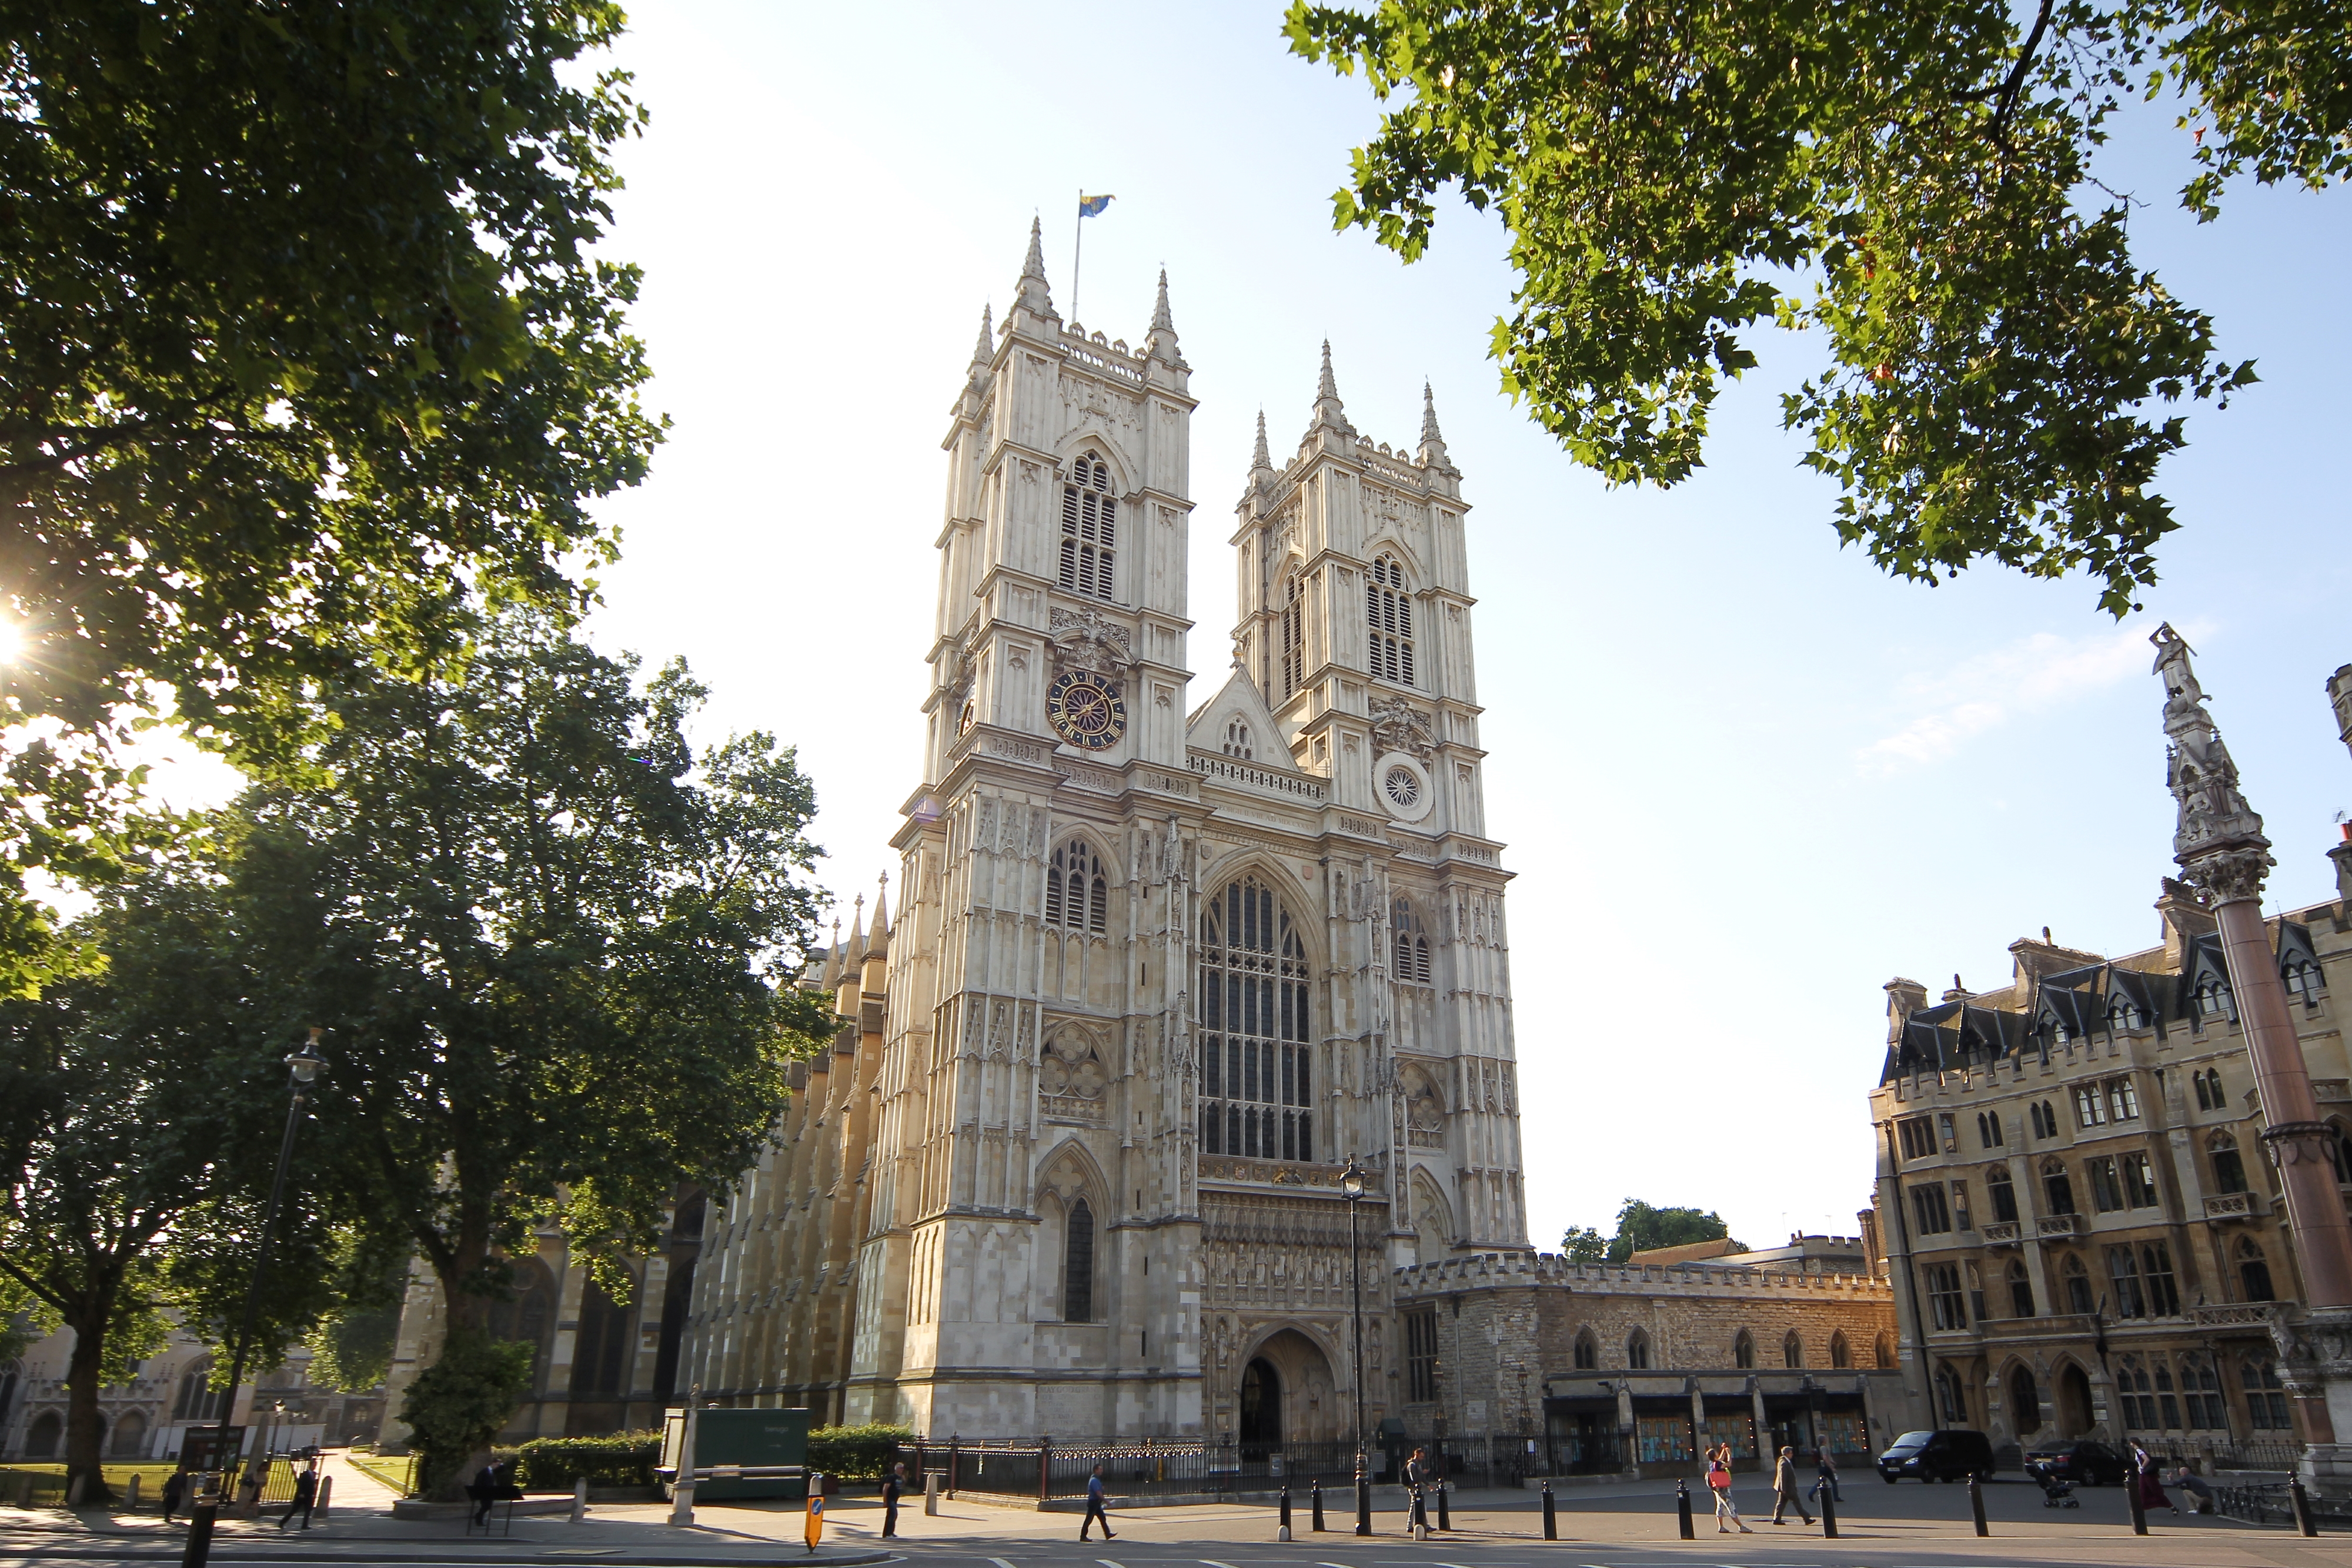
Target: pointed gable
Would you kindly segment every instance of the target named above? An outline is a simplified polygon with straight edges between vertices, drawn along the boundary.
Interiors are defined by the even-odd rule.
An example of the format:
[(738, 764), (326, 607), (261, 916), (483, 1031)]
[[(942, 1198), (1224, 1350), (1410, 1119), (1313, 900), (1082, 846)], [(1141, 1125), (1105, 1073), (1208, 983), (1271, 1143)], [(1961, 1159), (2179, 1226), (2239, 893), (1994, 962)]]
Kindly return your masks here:
[[(1188, 720), (1186, 739), (1189, 748), (1214, 755), (1236, 755), (1236, 759), (1286, 770), (1296, 770), (1284, 728), (1267, 706), (1257, 686), (1237, 664), (1223, 687), (1194, 711)], [(1245, 734), (1246, 757), (1229, 752), (1237, 721)]]

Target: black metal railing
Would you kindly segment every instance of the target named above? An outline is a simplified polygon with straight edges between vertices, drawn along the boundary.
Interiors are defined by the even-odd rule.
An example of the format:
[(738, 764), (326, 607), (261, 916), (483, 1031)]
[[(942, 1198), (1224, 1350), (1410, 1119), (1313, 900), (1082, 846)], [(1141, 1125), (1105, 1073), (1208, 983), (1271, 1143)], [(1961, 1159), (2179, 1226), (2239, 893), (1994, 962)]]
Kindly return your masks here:
[[(1268, 1443), (1187, 1439), (954, 1439), (900, 1443), (893, 1457), (913, 1474), (938, 1474), (944, 1490), (1047, 1500), (1082, 1496), (1097, 1464), (1107, 1490), (1122, 1497), (1224, 1495), (1275, 1492), (1286, 1484), (1299, 1496), (1318, 1479), (1327, 1491), (1352, 1485), (1359, 1448), (1350, 1441)], [(1514, 1486), (1529, 1475), (1564, 1473), (1558, 1466), (1617, 1469), (1613, 1452), (1534, 1435), (1492, 1434), (1474, 1437), (1386, 1437), (1362, 1452), (1367, 1475), (1379, 1486), (1399, 1485), (1412, 1449), (1426, 1449), (1435, 1473), (1457, 1487)]]

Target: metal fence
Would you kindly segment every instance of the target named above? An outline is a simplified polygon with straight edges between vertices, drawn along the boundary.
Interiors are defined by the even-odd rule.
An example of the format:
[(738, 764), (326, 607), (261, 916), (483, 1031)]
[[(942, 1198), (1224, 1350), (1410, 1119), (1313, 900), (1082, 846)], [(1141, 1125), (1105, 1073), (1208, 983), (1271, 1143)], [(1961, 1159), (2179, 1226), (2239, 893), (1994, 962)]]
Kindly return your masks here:
[(2210, 1447), (2210, 1466), (2216, 1469), (2236, 1469), (2293, 1471), (2297, 1468), (2303, 1453), (2303, 1446), (2294, 1441), (2248, 1439), (2213, 1443)]
[[(966, 1490), (1047, 1500), (1082, 1496), (1097, 1466), (1101, 1466), (1106, 1490), (1123, 1498), (1271, 1493), (1287, 1485), (1301, 1499), (1318, 1481), (1327, 1490), (1351, 1487), (1357, 1464), (1358, 1447), (1348, 1441), (1267, 1444), (1170, 1439), (1058, 1441), (1051, 1438), (974, 1440), (958, 1439), (900, 1443), (894, 1456), (912, 1475), (939, 1474), (948, 1492)], [(1412, 1450), (1425, 1448), (1438, 1474), (1457, 1486), (1516, 1485), (1525, 1475), (1550, 1474), (1565, 1457), (1542, 1437), (1496, 1435), (1469, 1437), (1386, 1437), (1363, 1452), (1367, 1473), (1377, 1485), (1398, 1485)]]

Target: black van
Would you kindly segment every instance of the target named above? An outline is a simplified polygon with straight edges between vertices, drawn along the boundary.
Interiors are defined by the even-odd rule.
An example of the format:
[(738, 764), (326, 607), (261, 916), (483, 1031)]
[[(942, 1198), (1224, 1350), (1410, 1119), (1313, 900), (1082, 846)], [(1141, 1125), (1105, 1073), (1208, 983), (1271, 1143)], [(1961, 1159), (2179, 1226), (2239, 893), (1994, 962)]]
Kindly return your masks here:
[(1908, 1476), (1926, 1481), (1954, 1481), (1973, 1476), (1980, 1479), (1991, 1479), (1996, 1462), (1989, 1438), (1981, 1432), (1965, 1429), (1910, 1432), (1901, 1436), (1880, 1456), (1877, 1464), (1884, 1479), (1890, 1484)]

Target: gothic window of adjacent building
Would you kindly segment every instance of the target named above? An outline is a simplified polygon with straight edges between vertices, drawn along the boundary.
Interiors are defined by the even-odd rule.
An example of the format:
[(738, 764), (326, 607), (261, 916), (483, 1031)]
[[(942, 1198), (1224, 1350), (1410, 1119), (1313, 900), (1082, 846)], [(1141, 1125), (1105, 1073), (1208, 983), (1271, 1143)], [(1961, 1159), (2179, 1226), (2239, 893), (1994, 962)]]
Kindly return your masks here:
[(1372, 563), (1366, 591), (1370, 641), (1370, 674), (1405, 685), (1415, 685), (1412, 607), (1402, 567), (1393, 557), (1383, 555)]
[(1587, 1327), (1580, 1329), (1574, 1343), (1573, 1354), (1573, 1366), (1578, 1370), (1596, 1370), (1598, 1366), (1598, 1342), (1591, 1330)]
[(2298, 957), (2288, 960), (2282, 969), (2287, 994), (2302, 998), (2307, 1007), (2316, 1005), (2324, 982), (2324, 977), (2318, 964)]
[(1754, 1369), (1756, 1363), (1756, 1353), (1752, 1335), (1744, 1328), (1736, 1333), (1733, 1348), (1734, 1367), (1744, 1370)]
[(2086, 1129), (2103, 1125), (2106, 1119), (2106, 1111), (2099, 1088), (2094, 1085), (2077, 1086), (2073, 1092), (2079, 1126)]
[(1893, 1370), (1898, 1365), (1892, 1336), (1882, 1331), (1874, 1336), (1873, 1350), (1874, 1367), (1879, 1370)]
[(2117, 1176), (2115, 1157), (2108, 1155), (2100, 1155), (2085, 1160), (2085, 1171), (2089, 1180), (2095, 1211), (2102, 1213), (2115, 1212), (2124, 1207), (2122, 1191)]
[(1939, 1364), (1935, 1377), (1937, 1405), (1942, 1417), (1941, 1424), (1948, 1427), (1961, 1427), (1969, 1425), (1968, 1408), (1960, 1378), (1948, 1364)]
[(2091, 1315), (2095, 1311), (2095, 1301), (2086, 1269), (2079, 1257), (2069, 1254), (2062, 1266), (2062, 1278), (2070, 1312), (2082, 1315)]
[(1300, 575), (1294, 573), (1286, 580), (1277, 630), (1281, 681), (1280, 693), (1285, 699), (1299, 689), (1305, 679), (1303, 639), (1304, 598)]
[(2066, 1167), (2062, 1161), (2053, 1158), (2044, 1162), (2042, 1171), (2049, 1211), (2053, 1215), (2075, 1213), (2075, 1208), (2072, 1185)]
[(2112, 1121), (2119, 1122), (2137, 1119), (2140, 1113), (2135, 1083), (2128, 1076), (2108, 1080), (2105, 1085), (2107, 1103)]
[(2018, 1220), (2018, 1211), (2011, 1173), (2005, 1165), (1995, 1165), (1986, 1169), (1985, 1181), (1994, 1222), (2012, 1223)]
[(1968, 1196), (1967, 1184), (1963, 1181), (1956, 1180), (1950, 1183), (1953, 1222), (1957, 1228), (1966, 1230), (1974, 1228)]
[(1980, 1113), (1977, 1117), (1979, 1134), (1980, 1147), (1989, 1148), (2004, 1146), (2000, 1114), (1996, 1113)]
[(1246, 761), (1253, 758), (1253, 736), (1246, 723), (1237, 717), (1229, 721), (1223, 747), (1223, 755)]
[(1940, 1127), (1942, 1149), (1948, 1153), (1958, 1153), (1958, 1139), (1954, 1116), (1948, 1113), (1938, 1114), (1937, 1120)]
[(2148, 1370), (2137, 1355), (2126, 1355), (2118, 1364), (2116, 1379), (2126, 1428), (2146, 1431), (2162, 1430)]
[(1939, 1263), (1927, 1265), (1924, 1270), (1934, 1327), (1939, 1330), (1960, 1330), (1968, 1327), (1962, 1281), (1958, 1268), (1956, 1264)]
[(2192, 1084), (2200, 1109), (2208, 1111), (2224, 1109), (2219, 1070), (2208, 1069), (2192, 1072)]
[(2042, 1423), (2039, 1394), (2031, 1367), (2021, 1364), (2013, 1370), (2009, 1384), (2010, 1412), (2017, 1432), (2021, 1436), (2038, 1430)]
[(1830, 1343), (1830, 1364), (1832, 1369), (1847, 1369), (1853, 1366), (1850, 1343), (1843, 1329), (1832, 1332)]
[(1272, 890), (1251, 875), (1233, 883), (1204, 905), (1202, 921), (1200, 1024), (1202, 1031), (1201, 1079), (1202, 1152), (1259, 1158), (1313, 1160), (1310, 998), (1307, 960), (1299, 930)]
[(1788, 1368), (1801, 1368), (1804, 1364), (1802, 1341), (1798, 1332), (1791, 1330), (1785, 1335), (1782, 1348), (1784, 1366)]
[(2193, 1352), (2183, 1354), (2180, 1364), (2180, 1383), (2188, 1428), (2202, 1430), (2227, 1430), (2227, 1417), (2218, 1371), (2210, 1355)]
[(2241, 1386), (2245, 1398), (2251, 1425), (2257, 1429), (2284, 1431), (2293, 1429), (2291, 1406), (2274, 1364), (2269, 1357), (2249, 1355), (2240, 1360)]
[(1929, 1182), (1912, 1185), (1910, 1190), (1916, 1227), (1921, 1233), (1927, 1235), (1942, 1234), (1951, 1229), (1949, 1211), (1941, 1183)]
[(2143, 1152), (2126, 1154), (2120, 1156), (2118, 1165), (2126, 1206), (2129, 1207), (2156, 1207), (2159, 1200), (2149, 1155)]
[(2129, 1244), (2107, 1248), (2110, 1278), (2116, 1288), (2117, 1315), (2126, 1318), (2178, 1316), (2179, 1312), (2178, 1293), (2168, 1246), (2161, 1242), (2145, 1242), (2136, 1247)]
[(2237, 1250), (2237, 1266), (2243, 1301), (2250, 1302), (2263, 1302), (2276, 1300), (2266, 1256), (2262, 1247), (2251, 1237), (2242, 1237)]
[(213, 1368), (212, 1357), (206, 1356), (196, 1361), (183, 1374), (172, 1417), (174, 1422), (218, 1422), (224, 1415), (229, 1390), (209, 1390), (206, 1385)]
[(2118, 994), (2111, 999), (2106, 1015), (2109, 1033), (2136, 1031), (2147, 1027), (2148, 1019), (2145, 1011), (2125, 996)]
[(624, 1393), (632, 1339), (629, 1308), (625, 1301), (614, 1301), (593, 1278), (586, 1281), (582, 1298), (568, 1391), (574, 1399), (610, 1397)]
[(1399, 982), (1428, 986), (1432, 978), (1430, 946), (1423, 925), (1408, 900), (1400, 897), (1394, 903), (1391, 920), (1395, 947), (1394, 976)]
[(1061, 533), (1059, 585), (1081, 596), (1108, 601), (1113, 599), (1118, 503), (1109, 492), (1108, 465), (1091, 450), (1079, 457), (1064, 491)]
[(1650, 1364), (1650, 1340), (1645, 1332), (1638, 1328), (1631, 1332), (1626, 1342), (1627, 1367), (1633, 1370), (1645, 1370)]
[(2032, 1132), (2035, 1137), (2044, 1139), (2055, 1137), (2057, 1134), (2057, 1120), (2050, 1102), (2043, 1101), (2032, 1103), (2029, 1108)]
[(2198, 984), (2194, 993), (2196, 1019), (2226, 1019), (2233, 1016), (2231, 998), (2228, 984), (2217, 977), (2208, 977)]
[(2012, 1316), (2019, 1318), (2034, 1317), (2034, 1302), (2030, 1280), (2021, 1261), (2011, 1260), (2004, 1271), (2009, 1289)]
[(1407, 1400), (1412, 1403), (1433, 1403), (1437, 1397), (1437, 1319), (1434, 1305), (1413, 1309), (1404, 1313), (1407, 1367)]
[(1896, 1130), (1902, 1157), (1906, 1160), (1925, 1157), (1936, 1152), (1932, 1118), (1926, 1116), (1916, 1116), (1897, 1122)]
[(1093, 1289), (1095, 1223), (1091, 1207), (1084, 1196), (1076, 1197), (1067, 1209), (1065, 1229), (1064, 1287), (1063, 1319), (1067, 1322), (1093, 1322)]
[(1107, 880), (1099, 855), (1083, 840), (1072, 840), (1056, 849), (1050, 859), (1045, 896), (1045, 923), (1097, 936), (1106, 933), (1108, 904)]

